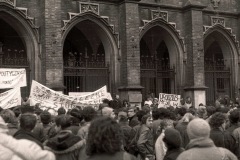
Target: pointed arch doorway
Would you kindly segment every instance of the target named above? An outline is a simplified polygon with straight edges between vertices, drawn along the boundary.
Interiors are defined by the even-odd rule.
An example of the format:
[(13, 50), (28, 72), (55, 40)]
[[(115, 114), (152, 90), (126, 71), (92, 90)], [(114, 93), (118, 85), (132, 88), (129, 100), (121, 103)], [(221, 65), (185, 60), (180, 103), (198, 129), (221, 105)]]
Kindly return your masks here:
[(206, 91), (206, 100), (208, 105), (212, 104), (213, 105), (215, 104), (215, 100), (219, 97), (229, 96), (231, 98), (235, 97), (238, 76), (237, 77), (238, 71), (237, 62), (238, 56), (237, 49), (234, 42), (229, 35), (222, 26), (216, 26), (212, 28), (205, 34), (204, 45), (205, 52), (204, 57), (205, 80), (205, 84), (208, 88)]
[(80, 16), (76, 20), (72, 22), (65, 33), (64, 40), (63, 54), (64, 66), (64, 85), (67, 87), (64, 91), (66, 95), (70, 92), (91, 92), (96, 90), (105, 85), (107, 86), (108, 92), (116, 93), (116, 87), (119, 82), (119, 78), (118, 74), (119, 66), (117, 58), (117, 46), (115, 40), (111, 31), (107, 28), (106, 24), (101, 21), (98, 16), (92, 13), (87, 13)]
[[(141, 84), (144, 88), (142, 92), (144, 100), (149, 95), (156, 97), (158, 97), (159, 93), (165, 93), (180, 94), (180, 89), (182, 78), (181, 80), (183, 70), (182, 69), (183, 65), (179, 63), (182, 56), (179, 51), (180, 45), (177, 41), (176, 38), (171, 29), (157, 21), (156, 23), (149, 27), (142, 37), (140, 43), (140, 56), (141, 78)], [(179, 66), (177, 70), (181, 69), (180, 72), (176, 73), (176, 66)], [(178, 79), (179, 81), (175, 80)]]
[(215, 101), (217, 97), (226, 95), (231, 96), (231, 76), (230, 68), (226, 66), (226, 64), (221, 48), (218, 43), (214, 41), (205, 52), (205, 83), (208, 88), (206, 94), (207, 100), (207, 104), (211, 104), (214, 105), (214, 101)]
[[(21, 96), (25, 98), (29, 96), (30, 90), (30, 67), (27, 55), (27, 50), (26, 45), (24, 41), (17, 31), (9, 24), (3, 19), (0, 18), (0, 52), (1, 50), (0, 54), (0, 68), (25, 68), (26, 70), (27, 82), (27, 86), (25, 87), (21, 87)], [(10, 89), (0, 89), (0, 93), (8, 90)]]

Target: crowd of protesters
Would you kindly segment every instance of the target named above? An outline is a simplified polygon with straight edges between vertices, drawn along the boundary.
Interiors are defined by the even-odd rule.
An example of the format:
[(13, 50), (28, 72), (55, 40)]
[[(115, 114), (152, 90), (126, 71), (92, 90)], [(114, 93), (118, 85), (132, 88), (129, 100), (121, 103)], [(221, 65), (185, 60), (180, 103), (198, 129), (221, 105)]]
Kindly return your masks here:
[(62, 107), (58, 109), (57, 114), (53, 114), (48, 110), (42, 110), (40, 105), (31, 106), (26, 103), (10, 109), (0, 109), (0, 154), (1, 160), (105, 160), (221, 160), (235, 160), (240, 159), (240, 112), (239, 99), (231, 100), (225, 97), (217, 99), (215, 104), (210, 106), (205, 106), (201, 104), (198, 106), (193, 106), (190, 98), (181, 101), (181, 106), (175, 108), (171, 106), (158, 108), (158, 99), (150, 97), (145, 101), (143, 107), (131, 106), (126, 100), (121, 101), (117, 95), (114, 100), (110, 101), (106, 99), (99, 105), (98, 110), (91, 106), (78, 106), (71, 110), (67, 110)]

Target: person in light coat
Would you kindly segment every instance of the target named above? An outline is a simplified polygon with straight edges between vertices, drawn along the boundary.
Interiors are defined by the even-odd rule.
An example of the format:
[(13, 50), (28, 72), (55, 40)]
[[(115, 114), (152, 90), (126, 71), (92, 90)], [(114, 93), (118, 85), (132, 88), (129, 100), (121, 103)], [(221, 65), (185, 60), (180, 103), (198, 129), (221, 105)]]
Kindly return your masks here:
[(210, 127), (208, 123), (204, 120), (199, 118), (196, 118), (189, 123), (187, 127), (187, 133), (189, 137), (190, 141), (186, 148), (186, 151), (182, 152), (178, 157), (177, 160), (237, 160), (237, 157), (231, 152), (227, 149), (219, 147), (216, 147), (213, 141), (209, 138), (210, 136)]
[(24, 139), (18, 140), (14, 138), (11, 136), (7, 135), (8, 130), (7, 125), (4, 121), (0, 115), (0, 154), (1, 160), (55, 160), (55, 158), (54, 154), (48, 151), (44, 150), (42, 150), (40, 146), (33, 142), (29, 140)]

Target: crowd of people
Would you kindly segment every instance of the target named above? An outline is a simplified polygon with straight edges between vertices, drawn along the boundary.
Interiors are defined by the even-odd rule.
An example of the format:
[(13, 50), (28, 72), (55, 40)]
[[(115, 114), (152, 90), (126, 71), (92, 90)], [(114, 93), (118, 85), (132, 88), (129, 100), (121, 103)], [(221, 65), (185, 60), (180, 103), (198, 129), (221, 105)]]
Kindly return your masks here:
[(42, 110), (40, 105), (31, 106), (26, 103), (13, 108), (0, 110), (0, 160), (214, 160), (235, 160), (240, 159), (240, 108), (238, 100), (232, 101), (225, 99), (217, 99), (215, 105), (209, 106), (200, 105), (195, 107), (189, 102), (175, 108), (171, 106), (158, 108), (158, 98), (148, 98), (142, 107), (132, 106), (125, 100), (122, 102), (118, 97), (111, 101), (106, 99), (99, 105), (98, 110), (91, 106), (77, 106), (71, 110), (67, 110), (62, 107), (58, 109), (57, 115), (53, 114), (47, 110)]

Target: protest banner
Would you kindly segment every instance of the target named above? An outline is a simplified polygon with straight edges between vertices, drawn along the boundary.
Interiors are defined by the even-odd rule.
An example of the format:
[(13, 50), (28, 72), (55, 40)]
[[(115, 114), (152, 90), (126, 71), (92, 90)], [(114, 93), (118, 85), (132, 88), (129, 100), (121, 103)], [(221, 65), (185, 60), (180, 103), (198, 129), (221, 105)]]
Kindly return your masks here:
[(66, 110), (71, 109), (77, 106), (96, 105), (102, 103), (102, 99), (107, 96), (107, 90), (106, 86), (105, 86), (94, 92), (88, 93), (88, 94), (76, 97), (72, 96), (65, 95), (50, 89), (47, 87), (33, 80), (32, 83), (30, 95), (30, 105), (36, 105), (34, 104), (40, 103), (42, 109), (46, 109), (50, 108), (56, 110), (60, 108), (61, 107), (65, 108)]
[(19, 105), (21, 105), (21, 92), (19, 87), (15, 88), (14, 88), (0, 94), (0, 105), (3, 109), (7, 109), (18, 106)]
[(26, 77), (26, 70), (24, 69), (16, 69), (4, 68), (0, 68), (0, 89), (13, 88), (18, 87), (22, 87), (27, 86)]
[[(77, 97), (86, 95), (91, 93), (93, 92), (69, 92), (69, 96), (73, 97)], [(107, 96), (106, 97), (102, 97), (107, 99), (109, 100), (113, 100), (112, 99), (111, 93), (107, 92)]]
[(171, 106), (173, 106), (175, 108), (181, 105), (180, 104), (181, 95), (172, 94), (160, 93), (159, 94), (159, 103), (158, 108), (165, 107), (165, 108)]

